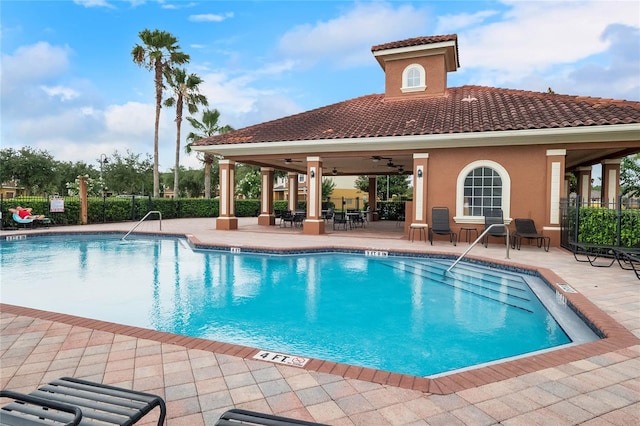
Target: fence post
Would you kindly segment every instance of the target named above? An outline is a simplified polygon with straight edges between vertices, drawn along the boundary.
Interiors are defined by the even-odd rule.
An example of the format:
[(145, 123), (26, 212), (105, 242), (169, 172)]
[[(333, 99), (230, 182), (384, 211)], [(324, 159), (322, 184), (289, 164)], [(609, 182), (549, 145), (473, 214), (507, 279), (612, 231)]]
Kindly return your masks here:
[(87, 182), (88, 176), (78, 176), (80, 205), (80, 223), (84, 225), (88, 224), (88, 186)]
[(622, 215), (622, 195), (618, 195), (617, 212), (617, 225), (616, 240), (616, 244), (619, 248), (621, 245), (621, 237)]

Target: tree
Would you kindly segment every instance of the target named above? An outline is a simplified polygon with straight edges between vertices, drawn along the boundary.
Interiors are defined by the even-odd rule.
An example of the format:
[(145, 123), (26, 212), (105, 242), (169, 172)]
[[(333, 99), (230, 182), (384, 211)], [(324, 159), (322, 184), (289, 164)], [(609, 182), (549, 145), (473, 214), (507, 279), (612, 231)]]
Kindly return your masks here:
[[(186, 139), (191, 142), (186, 145), (185, 150), (187, 154), (192, 153), (192, 143), (197, 140), (234, 130), (234, 128), (228, 125), (219, 125), (220, 112), (216, 109), (211, 110), (207, 109), (202, 113), (202, 122), (192, 117), (186, 117), (194, 130), (188, 134)], [(204, 164), (204, 176), (205, 198), (211, 198), (211, 172), (214, 162), (217, 163), (217, 157), (209, 153), (203, 153), (201, 160)], [(217, 182), (217, 178), (214, 180)]]
[(323, 178), (322, 183), (322, 198), (323, 200), (331, 196), (332, 193), (335, 188), (336, 185), (333, 179), (329, 178)]
[(151, 185), (152, 169), (152, 158), (147, 153), (145, 158), (141, 158), (141, 154), (137, 154), (127, 151), (125, 156), (116, 151), (109, 159), (109, 162), (104, 167), (105, 186), (111, 191), (117, 194), (144, 194)]
[(24, 147), (17, 151), (10, 148), (1, 150), (0, 159), (2, 160), (0, 168), (0, 177), (2, 182), (14, 181), (18, 185), (25, 188), (27, 195), (47, 193), (52, 193), (57, 191), (57, 187), (56, 182), (58, 181), (57, 168), (57, 163), (47, 151), (37, 150), (28, 147)]
[(173, 91), (173, 96), (165, 100), (164, 104), (168, 107), (176, 106), (176, 116), (175, 120), (176, 126), (176, 145), (175, 156), (174, 179), (174, 195), (176, 198), (179, 190), (180, 150), (181, 126), (183, 118), (183, 108), (185, 104), (190, 115), (198, 112), (198, 105), (208, 106), (208, 102), (206, 97), (199, 93), (199, 85), (204, 81), (194, 73), (187, 75), (186, 69), (176, 68), (167, 72), (165, 77), (171, 90)]
[(260, 169), (255, 166), (241, 164), (236, 169), (236, 180), (237, 184), (236, 189), (236, 193), (243, 195), (247, 198), (256, 198), (259, 196), (261, 187), (261, 176)]
[[(404, 197), (408, 195), (409, 187), (409, 182), (406, 175), (399, 175), (396, 174), (392, 175), (377, 176), (376, 180), (377, 186), (377, 196), (379, 199), (386, 200), (394, 195)], [(356, 179), (355, 188), (367, 193), (369, 189), (369, 176), (360, 176)]]
[(162, 103), (164, 84), (163, 77), (167, 71), (171, 69), (174, 65), (180, 65), (189, 62), (190, 56), (180, 51), (180, 47), (177, 43), (177, 38), (167, 32), (157, 30), (151, 31), (147, 29), (139, 32), (139, 37), (145, 46), (136, 44), (131, 52), (134, 63), (147, 69), (154, 71), (154, 78), (156, 97), (156, 103), (154, 137), (153, 172), (153, 197), (159, 197), (159, 180), (158, 147), (160, 114)]
[(640, 153), (622, 158), (621, 164), (620, 181), (621, 179), (620, 194), (627, 196), (633, 196), (637, 197), (640, 196)]

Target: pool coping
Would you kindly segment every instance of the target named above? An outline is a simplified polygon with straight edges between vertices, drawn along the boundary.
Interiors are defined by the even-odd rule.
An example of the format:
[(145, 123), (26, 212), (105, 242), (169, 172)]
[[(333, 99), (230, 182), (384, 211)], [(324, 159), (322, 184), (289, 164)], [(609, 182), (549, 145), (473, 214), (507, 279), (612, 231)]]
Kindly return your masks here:
[[(604, 312), (580, 293), (565, 292), (558, 284), (563, 284), (563, 279), (549, 269), (469, 255), (464, 258), (480, 263), (497, 265), (509, 271), (516, 268), (539, 276), (550, 286), (565, 297), (567, 303), (582, 319), (593, 327), (602, 338), (596, 341), (566, 346), (541, 353), (526, 355), (513, 359), (467, 368), (462, 371), (440, 374), (436, 377), (421, 377), (311, 358), (304, 367), (293, 367), (386, 385), (415, 390), (432, 394), (449, 394), (530, 373), (637, 345), (640, 339)], [(248, 359), (252, 359), (261, 349), (159, 331), (20, 306), (0, 303), (0, 311), (12, 314), (53, 321), (81, 327), (144, 339)], [(350, 247), (326, 245), (295, 249), (279, 249), (242, 245), (242, 250), (246, 252), (279, 254), (333, 252), (348, 252), (361, 253), (367, 249), (355, 246)], [(195, 249), (218, 249), (231, 251), (238, 246), (224, 244), (216, 245), (204, 243), (191, 234), (162, 233), (157, 235), (185, 237)], [(457, 256), (451, 253), (434, 251), (427, 254), (408, 250), (395, 249), (390, 251), (393, 255), (449, 258)], [(88, 231), (81, 234), (105, 232)]]

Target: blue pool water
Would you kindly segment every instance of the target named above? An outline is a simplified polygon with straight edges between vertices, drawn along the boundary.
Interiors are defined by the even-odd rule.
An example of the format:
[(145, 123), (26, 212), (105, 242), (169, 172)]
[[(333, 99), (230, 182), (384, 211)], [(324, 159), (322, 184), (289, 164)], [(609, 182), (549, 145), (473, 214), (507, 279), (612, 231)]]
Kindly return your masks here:
[(454, 277), (442, 277), (451, 260), (399, 257), (370, 257), (345, 253), (281, 255), (242, 254), (206, 250), (194, 251), (184, 239), (130, 236), (123, 242), (120, 235), (101, 236), (76, 234), (60, 236), (35, 236), (20, 240), (1, 242), (1, 302), (243, 345), (266, 350), (421, 376), (426, 376), (566, 344), (571, 340), (527, 284), (532, 277), (460, 263), (455, 269)]

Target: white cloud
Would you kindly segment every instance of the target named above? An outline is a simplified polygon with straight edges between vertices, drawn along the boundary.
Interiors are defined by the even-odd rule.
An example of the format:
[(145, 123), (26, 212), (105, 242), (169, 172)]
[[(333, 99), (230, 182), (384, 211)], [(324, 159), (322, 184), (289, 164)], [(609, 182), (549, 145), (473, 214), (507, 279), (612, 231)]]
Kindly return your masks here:
[(280, 53), (306, 66), (311, 66), (317, 63), (328, 64), (341, 68), (372, 64), (370, 49), (372, 45), (423, 34), (428, 17), (426, 11), (417, 9), (410, 5), (401, 5), (394, 7), (394, 3), (374, 2), (372, 3), (357, 3), (353, 9), (338, 17), (327, 21), (297, 26), (283, 35), (279, 42), (278, 48)]
[(89, 8), (90, 7), (100, 7), (113, 8), (115, 7), (108, 2), (109, 1), (103, 0), (74, 0), (74, 3), (81, 6)]
[(78, 97), (79, 93), (73, 89), (68, 87), (60, 86), (50, 86), (52, 87), (44, 86), (39, 86), (48, 96), (53, 97), (58, 97), (62, 102), (66, 101), (71, 100)]
[(228, 12), (224, 14), (203, 14), (193, 15), (189, 16), (189, 21), (196, 22), (221, 22), (234, 16), (233, 12)]
[(500, 12), (493, 10), (487, 10), (474, 13), (450, 14), (439, 16), (437, 19), (437, 26), (434, 34), (447, 34), (454, 33), (461, 29), (480, 24), (484, 22), (489, 18), (498, 14)]
[(0, 65), (1, 75), (3, 82), (3, 90), (13, 87), (31, 82), (42, 81), (60, 76), (67, 72), (69, 68), (69, 57), (73, 51), (67, 46), (54, 46), (46, 42), (39, 42), (32, 45), (19, 47), (13, 54), (2, 54), (2, 59)]

